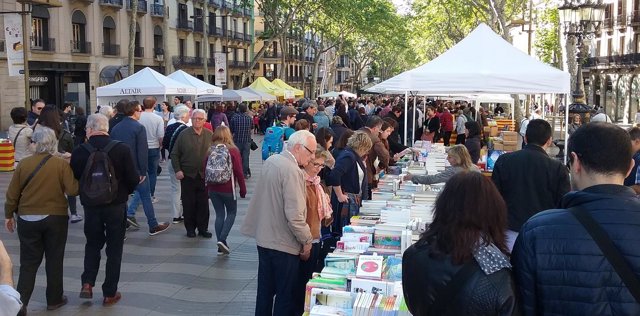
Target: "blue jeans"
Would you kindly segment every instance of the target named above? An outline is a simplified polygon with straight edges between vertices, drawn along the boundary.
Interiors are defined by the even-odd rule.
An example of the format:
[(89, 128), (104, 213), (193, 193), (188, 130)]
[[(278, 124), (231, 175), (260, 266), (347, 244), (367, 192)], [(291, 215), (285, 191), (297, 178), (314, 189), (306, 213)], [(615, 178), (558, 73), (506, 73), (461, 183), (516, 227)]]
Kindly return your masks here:
[(246, 142), (248, 143), (235, 143), (238, 148), (240, 152), (242, 158), (243, 174), (245, 175), (250, 174), (249, 163), (250, 148), (251, 142)]
[(148, 149), (148, 175), (150, 183), (150, 195), (155, 197), (155, 192), (157, 177), (157, 170), (159, 163), (160, 155), (160, 151), (158, 147), (153, 149)]
[(136, 186), (134, 195), (129, 204), (127, 212), (127, 216), (131, 217), (135, 217), (135, 213), (141, 199), (144, 212), (147, 218), (148, 224), (150, 229), (156, 227), (158, 223), (155, 217), (155, 214), (151, 198), (149, 183), (149, 177), (146, 177), (144, 181)]
[(294, 307), (293, 289), (297, 278), (300, 264), (300, 259), (298, 255), (294, 255), (287, 253), (257, 246), (259, 259), (258, 280), (257, 296), (255, 314), (256, 316), (271, 315), (293, 315)]
[(217, 241), (226, 241), (228, 235), (234, 223), (237, 212), (237, 200), (235, 200), (232, 193), (208, 192), (209, 196), (214, 208), (216, 214), (215, 225), (215, 229)]

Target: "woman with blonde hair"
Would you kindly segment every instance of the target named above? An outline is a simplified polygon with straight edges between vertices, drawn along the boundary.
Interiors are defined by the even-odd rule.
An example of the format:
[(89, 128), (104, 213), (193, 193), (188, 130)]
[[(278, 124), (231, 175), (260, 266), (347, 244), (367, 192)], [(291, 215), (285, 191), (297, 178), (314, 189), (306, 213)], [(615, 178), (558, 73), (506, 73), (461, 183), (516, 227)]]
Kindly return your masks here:
[(229, 233), (234, 223), (237, 211), (237, 201), (235, 191), (235, 185), (238, 184), (240, 188), (240, 197), (245, 199), (246, 193), (246, 188), (241, 157), (240, 151), (233, 142), (233, 137), (228, 126), (221, 125), (214, 130), (212, 138), (212, 146), (209, 152), (205, 166), (210, 162), (207, 160), (216, 158), (225, 159), (227, 164), (231, 163), (232, 173), (230, 178), (227, 182), (216, 184), (207, 182), (207, 190), (216, 214), (215, 227), (219, 255), (224, 254), (230, 254), (230, 249), (226, 240)]
[(373, 145), (371, 139), (366, 132), (360, 130), (355, 132), (347, 141), (347, 147), (342, 150), (336, 160), (335, 165), (325, 180), (328, 186), (332, 186), (331, 203), (333, 207), (333, 224), (332, 229), (333, 233), (341, 235), (343, 225), (348, 225), (351, 216), (357, 215), (359, 206), (362, 199), (367, 199), (368, 183), (366, 168), (364, 164), (364, 156), (368, 154)]
[(454, 175), (460, 172), (468, 171), (477, 172), (481, 171), (472, 163), (471, 158), (467, 149), (464, 145), (455, 145), (448, 150), (447, 160), (451, 166), (445, 168), (445, 170), (434, 175), (413, 175), (409, 173), (404, 177), (404, 180), (410, 180), (414, 183), (419, 184), (429, 184), (442, 183), (447, 181)]

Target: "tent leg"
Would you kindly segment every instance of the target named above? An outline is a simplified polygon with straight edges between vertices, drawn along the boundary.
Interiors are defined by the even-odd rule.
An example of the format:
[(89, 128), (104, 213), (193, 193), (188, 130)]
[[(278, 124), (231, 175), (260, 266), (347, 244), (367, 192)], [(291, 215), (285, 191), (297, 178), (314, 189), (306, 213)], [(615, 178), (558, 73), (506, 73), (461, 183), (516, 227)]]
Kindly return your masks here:
[(408, 109), (408, 91), (405, 92), (405, 96), (404, 119), (404, 143), (405, 147), (407, 145), (407, 141), (408, 119), (407, 113)]
[(569, 120), (569, 105), (567, 105), (565, 100), (565, 119), (564, 117), (565, 125), (565, 131), (564, 136), (565, 144), (564, 157), (564, 161), (563, 161), (565, 165), (567, 164), (569, 152), (568, 149), (568, 144), (569, 136), (568, 132)]
[(413, 110), (413, 119), (412, 126), (413, 126), (412, 130), (413, 134), (411, 135), (412, 139), (412, 140), (411, 144), (414, 145), (415, 144), (416, 126), (416, 107), (417, 93), (414, 97)]

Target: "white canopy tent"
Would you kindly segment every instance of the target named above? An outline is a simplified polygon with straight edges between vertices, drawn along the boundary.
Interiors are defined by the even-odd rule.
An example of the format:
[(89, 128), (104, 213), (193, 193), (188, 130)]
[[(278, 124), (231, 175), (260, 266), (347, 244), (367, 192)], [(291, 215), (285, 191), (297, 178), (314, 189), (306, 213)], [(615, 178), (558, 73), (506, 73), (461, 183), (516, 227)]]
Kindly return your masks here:
[(340, 95), (343, 95), (343, 97), (348, 98), (357, 98), (357, 95), (346, 91), (342, 91), (338, 92), (332, 91), (333, 92), (328, 92), (319, 96), (319, 97), (324, 98), (336, 98)]
[(166, 95), (196, 95), (196, 90), (193, 86), (182, 83), (167, 77), (147, 67), (130, 76), (112, 84), (106, 86), (100, 87), (96, 89), (97, 103), (100, 104), (100, 99), (106, 99), (112, 102), (117, 102), (118, 99), (133, 97), (144, 97), (149, 96), (162, 97), (166, 100)]
[[(496, 34), (485, 24), (481, 24), (461, 41), (440, 56), (428, 63), (393, 77), (367, 90), (375, 93), (405, 94), (405, 112), (408, 107), (408, 96), (410, 92), (427, 95), (470, 94), (528, 94), (551, 93), (568, 93), (570, 89), (570, 74), (554, 68), (531, 57), (516, 48)], [(405, 114), (405, 127), (407, 122)]]
[(258, 95), (260, 99), (256, 101), (273, 101), (277, 100), (277, 97), (273, 95), (248, 87), (243, 88), (238, 90), (241, 91)]
[(261, 101), (261, 96), (250, 92), (239, 90), (232, 90), (228, 89), (222, 91), (222, 95), (206, 95), (198, 97), (195, 101), (202, 102), (210, 102), (233, 101), (239, 102), (248, 101)]
[(167, 76), (167, 77), (187, 85), (193, 86), (196, 90), (196, 95), (222, 95), (222, 88), (216, 86), (203, 81), (187, 73), (182, 70), (178, 70), (173, 73)]

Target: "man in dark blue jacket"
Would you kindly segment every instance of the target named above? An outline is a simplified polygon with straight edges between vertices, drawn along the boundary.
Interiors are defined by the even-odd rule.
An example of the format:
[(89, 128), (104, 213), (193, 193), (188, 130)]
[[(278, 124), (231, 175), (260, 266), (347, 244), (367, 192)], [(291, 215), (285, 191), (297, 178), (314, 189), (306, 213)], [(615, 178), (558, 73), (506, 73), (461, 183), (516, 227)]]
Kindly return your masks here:
[(550, 146), (552, 139), (552, 127), (547, 121), (539, 119), (530, 121), (525, 136), (527, 145), (521, 150), (501, 155), (495, 164), (492, 175), (492, 179), (507, 204), (508, 215), (507, 245), (511, 250), (521, 227), (530, 217), (541, 211), (558, 207), (561, 199), (570, 189), (569, 176), (566, 167), (559, 161), (548, 156), (546, 149)]
[(612, 240), (614, 245), (624, 257), (636, 275), (640, 275), (640, 249), (639, 245), (640, 227), (640, 201), (631, 188), (622, 185), (633, 164), (630, 137), (626, 131), (612, 124), (599, 122), (584, 125), (572, 134), (568, 149), (572, 187), (576, 191), (566, 194), (562, 199), (560, 209), (547, 210), (532, 217), (522, 226), (512, 254), (512, 262), (518, 288), (521, 296), (524, 315), (640, 315), (640, 303), (636, 301), (608, 260), (585, 228), (568, 209), (589, 214)]
[[(125, 117), (114, 127), (110, 134), (112, 139), (124, 142), (130, 147), (135, 165), (140, 177), (140, 183), (137, 187), (136, 190), (140, 196), (149, 227), (149, 235), (153, 236), (164, 231), (168, 228), (169, 224), (165, 223), (158, 223), (155, 216), (155, 212), (151, 200), (150, 187), (147, 175), (148, 159), (148, 145), (145, 127), (138, 122), (142, 111), (142, 107), (138, 101), (130, 101), (124, 108)], [(132, 214), (127, 214), (127, 220), (128, 224), (136, 228), (140, 228), (135, 218), (135, 213)]]

